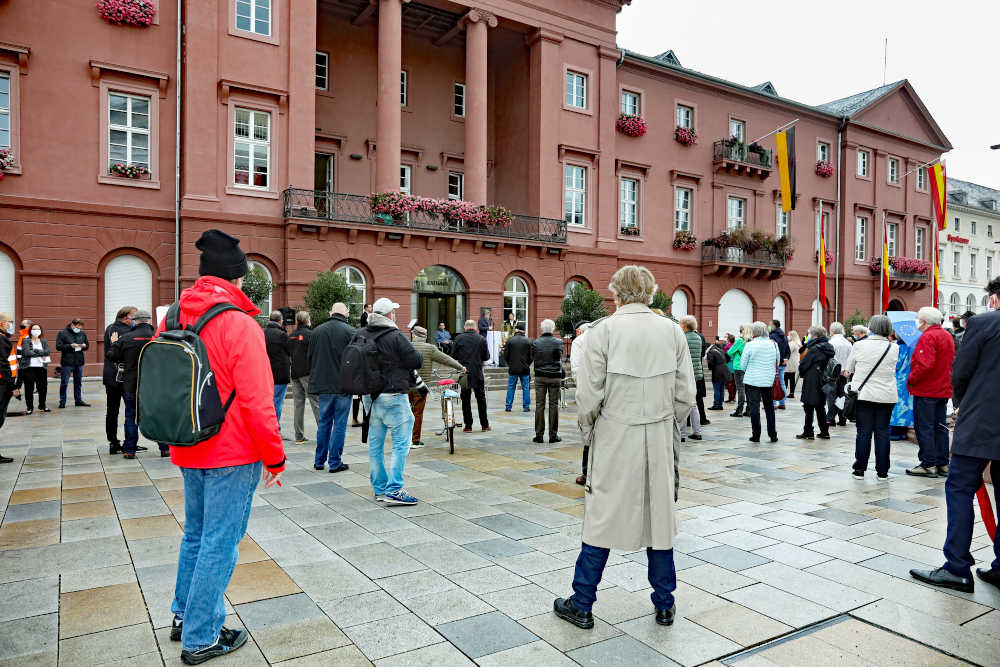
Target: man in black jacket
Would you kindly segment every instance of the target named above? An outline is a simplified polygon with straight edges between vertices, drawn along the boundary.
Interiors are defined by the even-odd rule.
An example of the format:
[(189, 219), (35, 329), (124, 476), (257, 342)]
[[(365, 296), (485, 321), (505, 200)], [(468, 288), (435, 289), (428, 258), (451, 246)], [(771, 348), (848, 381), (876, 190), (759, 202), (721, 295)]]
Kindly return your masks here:
[(123, 399), (123, 384), (117, 379), (118, 371), (116, 364), (111, 361), (108, 355), (113, 345), (118, 341), (120, 337), (132, 330), (134, 316), (137, 310), (135, 306), (124, 306), (117, 312), (115, 321), (108, 326), (104, 333), (104, 345), (105, 359), (103, 369), (103, 384), (106, 390), (107, 401), (106, 414), (106, 434), (109, 445), (109, 454), (115, 455), (121, 452), (121, 443), (117, 437), (119, 412), (121, 403)]
[[(0, 313), (0, 428), (2, 428), (6, 418), (9, 403), (15, 392), (16, 381), (12, 368), (16, 366), (16, 362), (12, 365), (9, 360), (14, 344), (9, 338), (12, 328), (12, 316), (7, 313)], [(12, 458), (0, 455), (0, 464), (13, 462)]]
[(505, 412), (511, 412), (517, 384), (521, 383), (523, 404), (523, 412), (530, 412), (530, 369), (533, 358), (533, 344), (524, 334), (524, 324), (516, 323), (514, 335), (506, 342), (503, 351), (503, 358), (507, 363), (509, 374), (505, 408)]
[(308, 341), (308, 390), (311, 400), (318, 398), (319, 411), (317, 419), (317, 442), (313, 469), (321, 470), (328, 461), (330, 473), (348, 470), (349, 466), (341, 461), (346, 435), (348, 414), (351, 406), (351, 395), (342, 393), (340, 386), (340, 375), (343, 352), (355, 334), (355, 330), (348, 322), (348, 307), (342, 302), (333, 305), (331, 319), (318, 326)]
[(280, 423), (283, 405), (288, 386), (291, 379), (291, 359), (289, 353), (288, 336), (283, 325), (283, 314), (275, 309), (270, 315), (269, 321), (264, 331), (266, 350), (270, 362), (274, 384), (274, 405), (280, 430)]
[[(151, 323), (151, 314), (144, 310), (133, 310), (135, 326), (118, 338), (106, 352), (106, 360), (114, 365), (123, 364), (123, 381), (121, 385), (125, 406), (125, 437), (122, 449), (124, 458), (134, 459), (137, 450), (144, 449), (138, 446), (137, 405), (138, 360), (143, 347), (155, 337), (155, 329)], [(168, 445), (160, 445), (160, 457), (170, 456)]]
[(299, 311), (295, 316), (297, 327), (289, 336), (289, 352), (291, 360), (291, 368), (290, 381), (294, 404), (294, 416), (293, 421), (296, 444), (301, 445), (308, 441), (304, 433), (304, 415), (305, 403), (308, 398), (315, 419), (318, 425), (319, 417), (319, 408), (317, 396), (308, 392), (310, 371), (310, 362), (308, 353), (312, 332), (310, 315), (308, 311)]
[[(373, 399), (369, 396), (365, 397), (366, 409), (370, 411), (366, 420), (370, 422), (369, 437), (370, 476), (376, 500), (389, 505), (416, 505), (418, 499), (406, 493), (403, 487), (403, 473), (411, 442), (414, 419), (408, 400), (408, 393), (415, 370), (422, 368), (423, 358), (397, 326), (395, 320), (399, 304), (383, 297), (374, 302), (364, 335), (374, 340), (381, 363), (384, 390)], [(389, 469), (385, 470), (384, 445), (387, 431), (391, 434), (393, 446)]]
[(74, 393), (75, 405), (79, 407), (90, 407), (89, 403), (83, 402), (82, 391), (82, 374), (85, 361), (84, 353), (89, 347), (89, 341), (83, 329), (83, 321), (79, 318), (75, 318), (57, 335), (56, 349), (62, 353), (60, 364), (61, 375), (59, 408), (65, 408), (67, 389), (70, 376), (72, 375), (74, 383)]
[(464, 326), (464, 332), (455, 338), (453, 348), (452, 357), (467, 369), (467, 385), (460, 391), (463, 413), (464, 432), (472, 431), (473, 419), (471, 405), (471, 393), (475, 393), (480, 424), (483, 431), (491, 431), (488, 418), (485, 388), (485, 379), (483, 369), (483, 362), (489, 360), (490, 355), (485, 338), (477, 333), (476, 324), (473, 320), (467, 320)]
[[(947, 532), (943, 550), (946, 560), (943, 567), (933, 570), (910, 569), (911, 576), (925, 583), (971, 593), (975, 585), (971, 569), (976, 560), (970, 552), (975, 518), (972, 498), (982, 486), (984, 472), (989, 464), (993, 481), (996, 506), (1000, 509), (1000, 424), (995, 417), (995, 373), (1000, 364), (1000, 311), (1000, 277), (992, 279), (987, 286), (989, 312), (976, 315), (968, 320), (960, 350), (955, 359), (952, 374), (953, 398), (957, 420), (952, 441), (950, 465), (945, 486), (947, 513)], [(977, 575), (985, 582), (1000, 587), (1000, 530), (993, 543), (994, 559), (989, 569), (977, 568)]]
[(535, 372), (536, 395), (535, 422), (536, 435), (532, 442), (539, 443), (544, 442), (546, 401), (548, 401), (549, 425), (548, 423), (549, 443), (556, 443), (562, 441), (558, 434), (559, 406), (559, 397), (563, 372), (562, 364), (563, 348), (562, 341), (554, 336), (555, 324), (552, 319), (544, 319), (540, 325), (542, 336), (533, 342), (533, 360)]

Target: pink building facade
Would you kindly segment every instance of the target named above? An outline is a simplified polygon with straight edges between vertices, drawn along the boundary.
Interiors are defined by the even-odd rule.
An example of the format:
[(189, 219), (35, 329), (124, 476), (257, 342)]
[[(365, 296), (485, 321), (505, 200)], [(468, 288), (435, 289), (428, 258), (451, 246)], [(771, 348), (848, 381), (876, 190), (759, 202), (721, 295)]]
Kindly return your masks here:
[[(181, 3), (183, 31), (178, 68), (178, 3), (156, 0), (157, 17), (149, 27), (111, 25), (88, 3), (0, 3), (0, 92), (0, 148), (11, 147), (15, 163), (0, 182), (0, 307), (42, 322), (51, 337), (74, 316), (83, 317), (95, 342), (119, 305), (161, 306), (197, 277), (196, 237), (213, 226), (234, 234), (275, 285), (268, 306), (301, 305), (308, 284), (320, 271), (339, 270), (358, 288), (360, 302), (386, 295), (404, 305), (400, 318), (454, 329), (485, 307), (511, 310), (535, 332), (541, 318), (558, 316), (567, 286), (582, 282), (606, 295), (609, 276), (624, 263), (645, 263), (674, 302), (674, 314), (694, 314), (706, 333), (731, 331), (743, 321), (781, 319), (792, 329), (878, 310), (878, 282), (867, 266), (882, 251), (884, 214), (892, 255), (929, 261), (934, 235), (926, 172), (916, 168), (951, 148), (946, 137), (905, 80), (816, 108), (783, 98), (768, 84), (749, 88), (686, 69), (672, 52), (651, 58), (618, 49), (614, 18), (626, 0), (424, 0), (217, 0)], [(457, 224), (418, 212), (395, 218), (373, 216), (367, 195), (391, 191), (502, 206), (516, 214), (508, 227)], [(782, 217), (773, 134), (751, 149), (752, 141), (796, 119), (797, 194), (795, 211)], [(702, 246), (702, 241), (737, 227), (789, 238), (793, 256)], [(930, 302), (929, 279), (901, 263), (893, 279), (893, 307), (911, 309)], [(824, 310), (816, 310), (817, 220), (822, 215), (831, 259)], [(639, 113), (649, 126), (644, 136), (631, 137), (615, 128), (622, 112)], [(146, 166), (149, 172), (133, 179), (113, 173), (116, 163)], [(695, 130), (697, 141), (686, 146), (674, 138), (677, 126)], [(694, 249), (674, 248), (680, 231), (698, 238)], [(816, 173), (819, 159), (831, 163), (831, 176)], [(90, 359), (95, 369), (104, 351), (94, 344)]]

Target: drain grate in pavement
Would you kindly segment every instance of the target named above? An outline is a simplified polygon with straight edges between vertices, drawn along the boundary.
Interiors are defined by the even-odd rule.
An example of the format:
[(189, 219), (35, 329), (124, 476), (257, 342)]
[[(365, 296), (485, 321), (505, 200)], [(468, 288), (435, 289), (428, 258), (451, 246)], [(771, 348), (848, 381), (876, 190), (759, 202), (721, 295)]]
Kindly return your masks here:
[(850, 619), (850, 615), (842, 614), (842, 615), (817, 623), (763, 644), (751, 648), (718, 660), (723, 664), (734, 666), (740, 665), (754, 656), (784, 644), (794, 642), (821, 630), (841, 623)]

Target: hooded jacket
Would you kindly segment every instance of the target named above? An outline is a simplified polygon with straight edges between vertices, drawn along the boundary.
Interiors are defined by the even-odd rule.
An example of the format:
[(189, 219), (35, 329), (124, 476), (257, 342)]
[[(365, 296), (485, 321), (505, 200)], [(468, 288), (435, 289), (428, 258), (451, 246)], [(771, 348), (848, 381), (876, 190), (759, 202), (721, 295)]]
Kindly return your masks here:
[[(60, 364), (67, 367), (83, 366), (85, 362), (85, 355), (84, 351), (89, 348), (89, 342), (85, 332), (81, 329), (79, 333), (72, 332), (72, 323), (61, 330), (57, 336), (56, 349), (62, 353)], [(78, 351), (71, 346), (75, 343), (82, 345), (82, 349)]]
[(823, 384), (822, 375), (828, 361), (836, 355), (834, 349), (826, 337), (817, 337), (808, 341), (804, 348), (805, 352), (800, 358), (799, 371), (802, 378), (801, 400), (803, 404), (818, 407), (826, 406), (827, 398), (823, 391)]
[(407, 393), (412, 382), (411, 371), (419, 369), (423, 366), (423, 358), (397, 326), (395, 322), (386, 316), (374, 312), (369, 315), (366, 330), (372, 337), (390, 328), (392, 332), (384, 335), (375, 342), (382, 361), (384, 381), (383, 394)]
[(120, 337), (106, 352), (106, 361), (114, 368), (116, 363), (124, 364), (123, 382), (124, 386), (124, 392), (133, 395), (137, 394), (137, 376), (139, 355), (142, 349), (155, 335), (155, 330), (151, 324), (144, 322), (138, 324)]
[[(181, 293), (179, 319), (182, 324), (191, 325), (212, 306), (222, 303), (232, 303), (247, 314), (227, 310), (217, 316), (201, 331), (200, 336), (205, 344), (220, 396), (227, 397), (235, 390), (235, 398), (217, 435), (192, 447), (171, 447), (171, 461), (180, 467), (206, 469), (250, 464), (261, 460), (271, 473), (284, 471), (285, 457), (278, 428), (273, 398), (273, 381), (261, 326), (252, 318), (261, 313), (240, 289), (228, 281), (214, 276), (203, 276)], [(165, 325), (161, 322), (157, 331), (163, 331)]]
[(291, 379), (297, 379), (309, 375), (311, 369), (308, 352), (312, 331), (311, 327), (305, 325), (301, 325), (289, 335), (289, 339), (288, 348), (291, 359)]
[(779, 362), (790, 359), (791, 353), (787, 337), (784, 331), (779, 327), (770, 332), (769, 338), (775, 342), (778, 347), (780, 357)]
[(308, 393), (313, 394), (341, 394), (340, 377), (343, 353), (355, 334), (355, 330), (343, 315), (334, 314), (331, 318), (317, 327), (308, 340), (309, 380)]
[(289, 352), (289, 339), (284, 327), (278, 322), (269, 321), (264, 330), (265, 347), (270, 364), (274, 385), (290, 384), (291, 374), (291, 360)]
[(935, 398), (952, 398), (952, 369), (956, 354), (953, 337), (939, 325), (930, 325), (921, 335), (914, 347), (907, 384), (907, 388), (911, 396)]

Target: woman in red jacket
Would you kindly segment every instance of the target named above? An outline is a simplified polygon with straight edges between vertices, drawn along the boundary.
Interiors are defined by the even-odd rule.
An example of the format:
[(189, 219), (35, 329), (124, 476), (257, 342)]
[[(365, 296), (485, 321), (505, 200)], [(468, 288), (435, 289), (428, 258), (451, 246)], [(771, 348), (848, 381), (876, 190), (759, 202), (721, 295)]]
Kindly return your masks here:
[(943, 315), (937, 308), (925, 307), (918, 311), (917, 324), (922, 333), (914, 348), (907, 388), (913, 399), (914, 427), (917, 435), (919, 464), (905, 472), (909, 475), (928, 477), (946, 477), (948, 473), (949, 457), (949, 438), (946, 422), (947, 401), (952, 395), (952, 367), (955, 357), (955, 346), (953, 336), (941, 327)]

